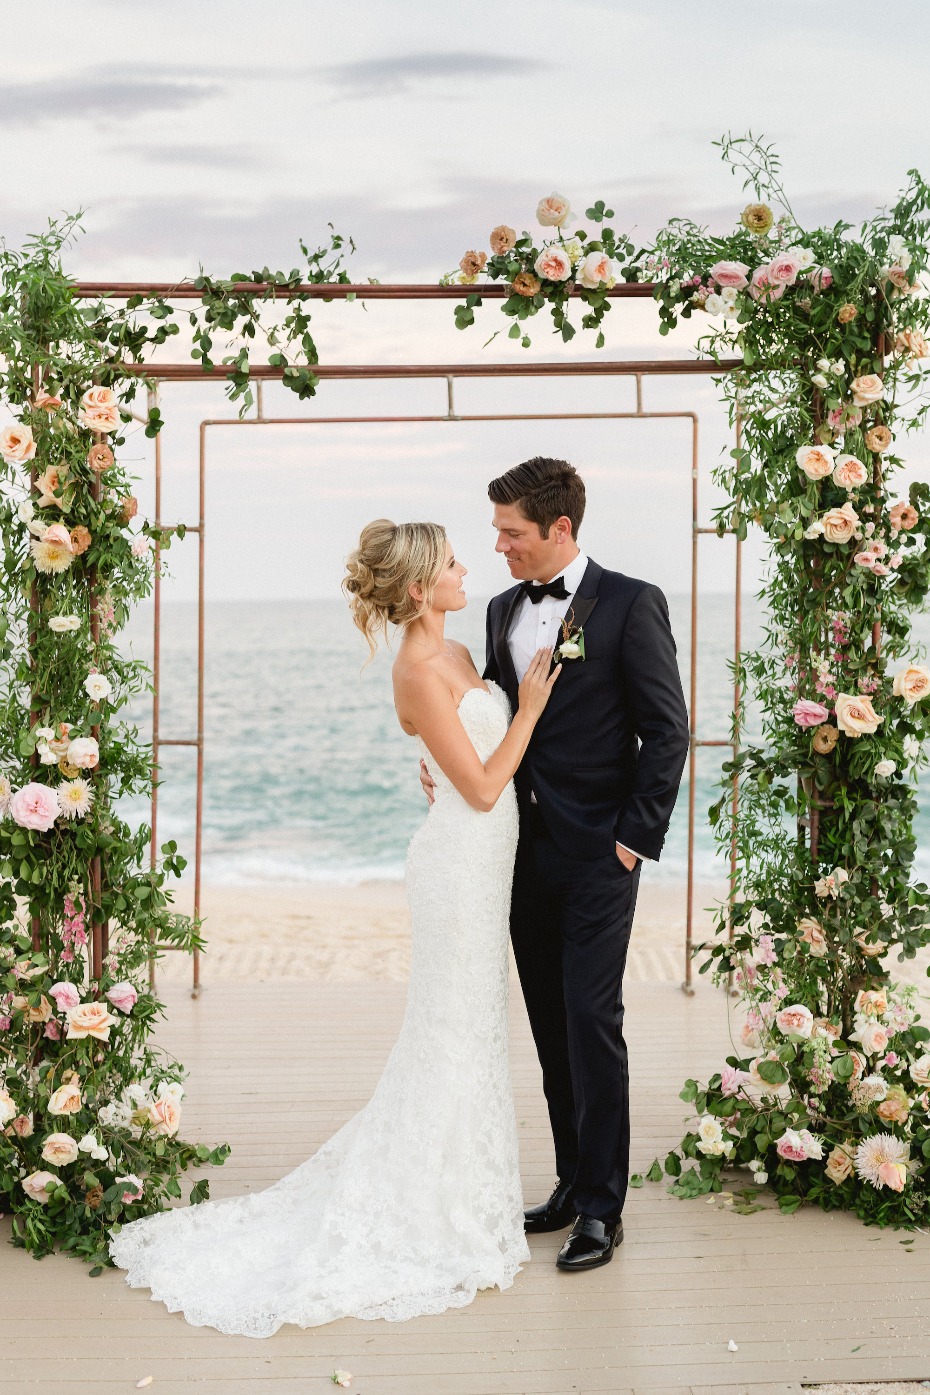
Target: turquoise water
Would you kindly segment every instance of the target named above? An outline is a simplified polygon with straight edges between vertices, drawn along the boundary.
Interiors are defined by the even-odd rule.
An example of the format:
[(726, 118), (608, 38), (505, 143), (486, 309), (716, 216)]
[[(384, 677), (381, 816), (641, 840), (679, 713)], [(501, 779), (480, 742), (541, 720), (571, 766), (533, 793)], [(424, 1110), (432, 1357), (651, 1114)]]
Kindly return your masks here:
[[(389, 655), (384, 654), (362, 671), (367, 649), (341, 601), (221, 602), (208, 605), (206, 642), (204, 880), (229, 885), (400, 878), (407, 843), (424, 814), (415, 747), (396, 722), (391, 699)], [(698, 733), (714, 740), (728, 737), (733, 686), (725, 663), (732, 654), (733, 616), (730, 598), (709, 595), (701, 599), (698, 647)], [(186, 738), (195, 734), (196, 614), (194, 605), (176, 603), (163, 607), (161, 735)], [(159, 841), (174, 837), (189, 860), (193, 857), (195, 814), (195, 754), (190, 748), (164, 748), (159, 806)], [(726, 749), (698, 752), (696, 792), (697, 827), (696, 872), (701, 879), (721, 875), (725, 864), (716, 858), (706, 818)], [(651, 875), (674, 881), (685, 874), (687, 855), (687, 771), (661, 862)], [(482, 667), (485, 602), (476, 599), (450, 623), (450, 634), (467, 643)], [(668, 596), (686, 696), (688, 692), (689, 598)], [(137, 657), (150, 657), (151, 607), (139, 611), (126, 634)], [(746, 602), (742, 643), (749, 647), (759, 633), (760, 611), (756, 602)], [(930, 873), (930, 812), (922, 808), (919, 838)], [(147, 805), (139, 799), (123, 809), (134, 823), (148, 818)], [(145, 701), (135, 713), (143, 735), (150, 733), (150, 705)], [(930, 631), (928, 617), (922, 616), (918, 632)]]

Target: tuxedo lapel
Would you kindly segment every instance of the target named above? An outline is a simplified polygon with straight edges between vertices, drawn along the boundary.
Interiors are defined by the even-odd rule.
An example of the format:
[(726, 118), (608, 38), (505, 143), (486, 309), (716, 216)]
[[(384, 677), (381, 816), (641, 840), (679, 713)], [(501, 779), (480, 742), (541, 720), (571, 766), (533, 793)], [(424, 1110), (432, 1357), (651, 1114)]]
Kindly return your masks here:
[(506, 594), (502, 597), (493, 634), (493, 645), (499, 671), (504, 681), (504, 688), (515, 704), (519, 684), (507, 638), (518, 606), (524, 597), (524, 591), (518, 586), (509, 600)]
[(566, 612), (565, 620), (572, 630), (582, 629), (598, 601), (598, 585), (603, 569), (590, 559), (582, 580)]

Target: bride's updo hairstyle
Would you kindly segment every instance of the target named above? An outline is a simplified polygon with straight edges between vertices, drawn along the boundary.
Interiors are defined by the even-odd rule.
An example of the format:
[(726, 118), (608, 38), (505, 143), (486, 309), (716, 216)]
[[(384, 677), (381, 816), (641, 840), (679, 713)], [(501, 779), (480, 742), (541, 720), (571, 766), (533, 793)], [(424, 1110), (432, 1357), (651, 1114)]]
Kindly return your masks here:
[[(446, 533), (440, 525), (427, 522), (396, 524), (383, 518), (368, 524), (362, 531), (358, 546), (347, 558), (347, 574), (341, 586), (348, 597), (353, 620), (368, 642), (371, 659), (376, 651), (378, 635), (388, 636), (388, 626), (405, 626), (430, 608), (435, 587), (443, 568), (446, 554)], [(410, 594), (409, 587), (415, 583), (422, 589), (423, 599), (419, 604)]]

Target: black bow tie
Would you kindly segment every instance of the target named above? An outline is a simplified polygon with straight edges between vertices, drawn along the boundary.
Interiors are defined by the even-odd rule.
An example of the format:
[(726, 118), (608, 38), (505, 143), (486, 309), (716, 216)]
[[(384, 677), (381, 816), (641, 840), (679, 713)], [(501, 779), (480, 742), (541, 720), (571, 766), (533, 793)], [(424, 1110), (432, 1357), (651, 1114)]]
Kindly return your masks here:
[(532, 581), (523, 581), (522, 586), (524, 591), (529, 597), (532, 604), (539, 604), (544, 596), (548, 595), (561, 600), (567, 599), (569, 594), (565, 586), (563, 577), (560, 576), (549, 582), (540, 584)]

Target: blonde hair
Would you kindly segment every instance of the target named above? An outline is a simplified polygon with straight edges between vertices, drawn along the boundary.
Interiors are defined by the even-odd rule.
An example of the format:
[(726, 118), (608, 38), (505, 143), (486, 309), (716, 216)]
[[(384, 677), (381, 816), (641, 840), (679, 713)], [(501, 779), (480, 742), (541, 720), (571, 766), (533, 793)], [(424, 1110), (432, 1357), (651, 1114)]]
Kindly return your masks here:
[[(388, 639), (388, 625), (405, 626), (430, 608), (435, 587), (444, 565), (446, 553), (446, 532), (439, 524), (425, 522), (396, 524), (386, 519), (378, 519), (366, 525), (361, 534), (358, 546), (347, 558), (347, 574), (342, 584), (355, 623), (367, 640), (370, 652), (369, 661), (375, 654), (379, 634)], [(419, 603), (410, 595), (409, 586), (419, 584), (424, 599)]]

